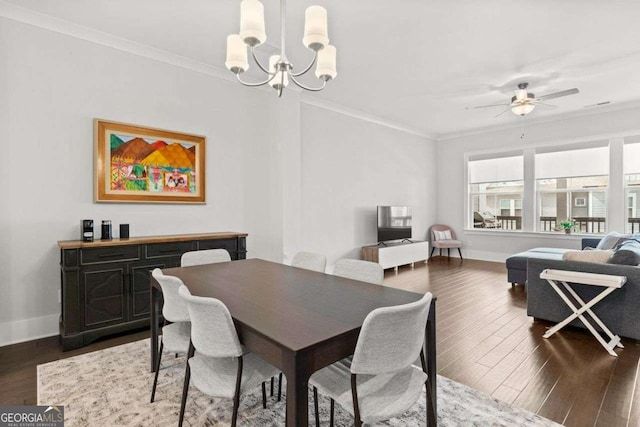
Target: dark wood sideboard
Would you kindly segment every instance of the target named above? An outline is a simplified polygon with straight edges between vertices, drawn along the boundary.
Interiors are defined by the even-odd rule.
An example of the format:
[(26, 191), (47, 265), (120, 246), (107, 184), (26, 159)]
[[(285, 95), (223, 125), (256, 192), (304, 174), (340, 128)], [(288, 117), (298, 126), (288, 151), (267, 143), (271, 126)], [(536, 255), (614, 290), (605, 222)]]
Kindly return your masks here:
[(180, 267), (180, 259), (183, 253), (190, 251), (221, 248), (226, 249), (233, 260), (246, 259), (246, 233), (220, 232), (214, 233), (140, 237), (125, 239), (97, 240), (92, 242), (76, 241), (59, 241), (60, 253), (62, 310), (60, 325), (61, 340), (64, 351), (84, 346), (101, 337), (138, 328), (149, 327), (150, 305), (150, 272), (155, 268)]

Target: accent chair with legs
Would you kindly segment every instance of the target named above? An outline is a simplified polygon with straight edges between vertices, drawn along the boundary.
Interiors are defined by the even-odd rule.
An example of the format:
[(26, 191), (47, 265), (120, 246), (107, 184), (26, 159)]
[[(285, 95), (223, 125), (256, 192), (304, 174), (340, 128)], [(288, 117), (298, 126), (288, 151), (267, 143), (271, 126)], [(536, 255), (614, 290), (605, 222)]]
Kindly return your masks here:
[(439, 250), (439, 255), (442, 255), (442, 249), (447, 249), (447, 256), (450, 257), (450, 248), (457, 248), (461, 259), (463, 258), (461, 252), (462, 241), (456, 240), (456, 234), (451, 227), (441, 224), (436, 224), (430, 227), (431, 244), (432, 248), (430, 255), (430, 258), (437, 247)]
[(160, 269), (157, 268), (152, 271), (152, 275), (158, 282), (162, 289), (164, 303), (162, 311), (164, 319), (164, 324), (162, 328), (162, 335), (160, 339), (160, 346), (157, 358), (150, 402), (154, 402), (157, 383), (163, 351), (166, 350), (172, 353), (187, 353), (189, 345), (191, 324), (187, 307), (185, 303), (178, 293), (179, 287), (183, 285), (182, 280), (176, 277), (164, 275)]
[(327, 258), (324, 255), (307, 252), (298, 252), (294, 257), (292, 261), (292, 266), (309, 270), (324, 273), (325, 271)]
[(384, 270), (380, 264), (363, 260), (349, 259), (341, 259), (336, 262), (333, 273), (334, 275), (360, 281), (381, 285), (383, 284)]
[[(377, 308), (369, 313), (363, 323), (352, 360), (344, 359), (318, 371), (311, 376), (310, 383), (314, 388), (316, 425), (320, 425), (317, 407), (317, 395), (318, 391), (331, 399), (331, 426), (333, 426), (333, 412), (334, 400), (355, 417), (355, 427), (359, 427), (364, 423), (368, 425), (400, 415), (409, 410), (420, 397), (423, 386), (427, 383), (427, 408), (433, 403), (426, 371), (426, 361), (423, 349), (426, 324), (433, 294), (427, 293), (418, 301), (403, 305)], [(419, 356), (422, 369), (413, 365)]]
[(208, 249), (210, 250), (190, 251), (184, 253), (181, 258), (181, 266), (183, 267), (215, 263), (232, 261), (228, 251), (224, 249)]
[(192, 323), (191, 332), (180, 413), (179, 426), (182, 426), (190, 382), (203, 393), (211, 396), (233, 399), (233, 406), (231, 426), (236, 427), (240, 395), (262, 384), (263, 407), (266, 407), (265, 381), (279, 373), (277, 369), (252, 353), (247, 353), (241, 345), (230, 312), (223, 302), (218, 299), (194, 296), (189, 291), (186, 286), (180, 286), (179, 293), (186, 303)]

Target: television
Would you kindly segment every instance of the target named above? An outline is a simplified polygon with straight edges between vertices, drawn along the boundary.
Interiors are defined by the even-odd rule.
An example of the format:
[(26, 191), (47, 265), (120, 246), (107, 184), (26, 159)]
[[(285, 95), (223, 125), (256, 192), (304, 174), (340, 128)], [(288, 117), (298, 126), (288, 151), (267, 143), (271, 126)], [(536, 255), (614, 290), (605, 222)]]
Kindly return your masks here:
[(394, 240), (409, 239), (412, 237), (412, 211), (410, 206), (377, 206), (377, 238), (378, 242), (382, 242)]

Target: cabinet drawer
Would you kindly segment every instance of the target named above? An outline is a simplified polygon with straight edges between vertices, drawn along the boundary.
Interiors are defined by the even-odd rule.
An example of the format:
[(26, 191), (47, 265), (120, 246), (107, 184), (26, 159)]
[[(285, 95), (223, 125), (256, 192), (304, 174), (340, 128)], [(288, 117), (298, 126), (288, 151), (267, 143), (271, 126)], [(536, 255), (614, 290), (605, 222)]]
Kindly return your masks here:
[(174, 242), (170, 243), (148, 244), (145, 246), (146, 250), (146, 258), (172, 257), (177, 256), (181, 256), (185, 252), (192, 250), (192, 242), (188, 241), (186, 242)]
[(198, 250), (217, 249), (226, 249), (233, 256), (237, 249), (237, 239), (230, 238), (232, 239), (226, 239), (204, 240), (198, 241)]
[(136, 245), (130, 246), (117, 246), (101, 248), (86, 248), (81, 250), (81, 264), (85, 265), (88, 264), (92, 264), (108, 262), (115, 262), (132, 260), (136, 260), (140, 258), (140, 254), (139, 252), (140, 246)]

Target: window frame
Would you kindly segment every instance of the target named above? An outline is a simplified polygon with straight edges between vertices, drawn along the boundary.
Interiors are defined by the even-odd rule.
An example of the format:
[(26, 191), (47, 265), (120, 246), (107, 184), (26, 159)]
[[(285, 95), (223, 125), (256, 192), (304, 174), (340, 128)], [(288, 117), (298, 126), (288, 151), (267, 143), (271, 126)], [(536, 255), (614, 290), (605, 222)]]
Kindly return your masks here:
[[(590, 233), (582, 232), (581, 234), (590, 235), (602, 235), (610, 229), (625, 229), (627, 212), (626, 207), (627, 201), (619, 199), (627, 194), (623, 187), (622, 171), (622, 147), (630, 141), (626, 137), (602, 137), (582, 141), (570, 140), (542, 143), (534, 146), (526, 145), (500, 150), (468, 152), (463, 153), (465, 189), (464, 193), (465, 231), (482, 233), (501, 231), (535, 235), (535, 234), (558, 235), (557, 231), (544, 231), (540, 221), (540, 200), (537, 171), (544, 170), (545, 166), (539, 165), (544, 169), (536, 169), (536, 155), (557, 152), (569, 152), (594, 148), (606, 148), (606, 162), (593, 163), (593, 171), (607, 178), (606, 185), (582, 188), (543, 190), (549, 192), (561, 192), (572, 198), (566, 204), (573, 203), (567, 210), (572, 215), (576, 215), (575, 209), (588, 208), (589, 215), (578, 212), (582, 216), (591, 216), (592, 209), (601, 216), (589, 226)], [(474, 205), (478, 204), (477, 196), (486, 196), (486, 191), (472, 191), (473, 185), (470, 178), (470, 165), (472, 161), (495, 159), (520, 156), (523, 162), (523, 176), (521, 182), (521, 190), (514, 192), (521, 201), (520, 215), (521, 225), (517, 230), (476, 228), (474, 218)], [(501, 216), (500, 205), (506, 207), (506, 202), (496, 202), (495, 216)], [(572, 174), (580, 170), (569, 167), (567, 171), (568, 178), (573, 178)], [(574, 205), (576, 199), (585, 199), (586, 206)], [(587, 197), (595, 203), (595, 207), (587, 201)], [(570, 195), (577, 192), (581, 193), (578, 197)], [(640, 143), (640, 135), (634, 138)], [(507, 193), (491, 193), (505, 196)], [(597, 159), (603, 159), (602, 155), (598, 155)], [(510, 213), (515, 213), (510, 206)], [(640, 215), (640, 205), (637, 211)], [(613, 206), (617, 202), (620, 206)]]

